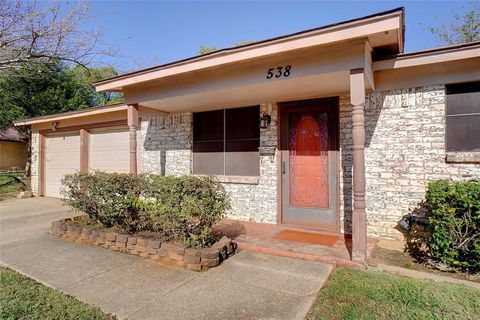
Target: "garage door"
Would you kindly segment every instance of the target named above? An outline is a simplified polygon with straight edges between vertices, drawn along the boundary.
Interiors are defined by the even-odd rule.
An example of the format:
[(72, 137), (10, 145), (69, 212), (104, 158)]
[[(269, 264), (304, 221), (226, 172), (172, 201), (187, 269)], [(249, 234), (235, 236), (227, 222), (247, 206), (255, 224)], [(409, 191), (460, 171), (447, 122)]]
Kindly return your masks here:
[(60, 193), (61, 181), (64, 175), (72, 173), (80, 169), (80, 137), (78, 132), (73, 134), (66, 134), (51, 136), (47, 136), (45, 140), (45, 196), (54, 197), (62, 197)]
[(130, 170), (129, 136), (128, 129), (118, 129), (120, 130), (97, 131), (89, 131), (89, 166), (90, 170), (99, 170), (109, 172), (128, 173)]

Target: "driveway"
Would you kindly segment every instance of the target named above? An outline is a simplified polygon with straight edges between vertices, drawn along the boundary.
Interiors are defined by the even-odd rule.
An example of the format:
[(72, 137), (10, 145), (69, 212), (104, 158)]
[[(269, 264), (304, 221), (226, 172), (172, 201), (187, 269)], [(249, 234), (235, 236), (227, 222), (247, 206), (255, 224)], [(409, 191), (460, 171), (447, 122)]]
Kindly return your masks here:
[(56, 199), (46, 198), (0, 201), (0, 262), (43, 283), (116, 315), (121, 318), (136, 319), (303, 319), (314, 299), (316, 293), (323, 285), (332, 270), (332, 266), (311, 262), (265, 255), (243, 251), (229, 259), (220, 266), (201, 273), (160, 265), (154, 262), (100, 248), (68, 242), (49, 235), (48, 231), (51, 221), (74, 215)]

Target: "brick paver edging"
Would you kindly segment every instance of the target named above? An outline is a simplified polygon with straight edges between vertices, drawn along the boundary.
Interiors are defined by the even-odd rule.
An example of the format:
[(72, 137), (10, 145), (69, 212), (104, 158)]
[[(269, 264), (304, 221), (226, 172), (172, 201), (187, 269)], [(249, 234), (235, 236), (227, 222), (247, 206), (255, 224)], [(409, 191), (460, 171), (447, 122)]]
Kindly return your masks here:
[(49, 233), (63, 239), (80, 243), (98, 246), (120, 252), (139, 256), (143, 258), (161, 261), (173, 262), (175, 265), (195, 271), (199, 271), (214, 267), (220, 264), (221, 262), (237, 252), (237, 244), (229, 238), (225, 236), (210, 247), (202, 249), (186, 248), (182, 246), (158, 240), (126, 235), (118, 233), (95, 229), (75, 224), (73, 219), (68, 218), (52, 222)]

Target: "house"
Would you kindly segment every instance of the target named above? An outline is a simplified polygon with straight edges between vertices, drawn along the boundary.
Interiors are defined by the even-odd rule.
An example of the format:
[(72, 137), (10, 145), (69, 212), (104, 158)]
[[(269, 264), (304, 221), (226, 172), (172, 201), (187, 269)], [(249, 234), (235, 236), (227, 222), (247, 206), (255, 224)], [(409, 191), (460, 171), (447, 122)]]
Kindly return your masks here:
[(123, 92), (126, 103), (18, 121), (15, 125), (31, 125), (33, 133), (32, 189), (40, 196), (59, 196), (60, 177), (75, 170), (86, 172), (92, 169), (132, 173), (147, 172), (165, 175), (214, 175), (223, 183), (231, 198), (232, 208), (229, 217), (259, 222), (283, 224), (352, 234), (353, 260), (365, 259), (367, 235), (388, 238), (402, 237), (396, 229), (398, 221), (423, 199), (427, 181), (438, 179), (464, 179), (480, 177), (480, 42), (408, 53), (404, 53), (404, 9), (400, 8), (361, 18), (246, 45), (230, 48), (100, 81), (95, 84), (96, 91)]
[(15, 127), (11, 127), (0, 131), (0, 170), (24, 170), (25, 168), (28, 156), (28, 138), (26, 134), (19, 132)]

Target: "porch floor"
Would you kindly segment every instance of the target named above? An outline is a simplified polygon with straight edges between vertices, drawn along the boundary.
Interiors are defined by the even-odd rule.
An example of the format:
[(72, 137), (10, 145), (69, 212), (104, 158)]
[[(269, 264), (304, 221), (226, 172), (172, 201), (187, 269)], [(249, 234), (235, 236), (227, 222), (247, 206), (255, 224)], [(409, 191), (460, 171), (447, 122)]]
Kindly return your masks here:
[[(358, 263), (351, 261), (351, 238), (342, 234), (322, 232), (316, 230), (279, 225), (226, 219), (219, 224), (216, 228), (216, 232), (235, 238), (240, 250), (253, 251), (278, 256), (282, 256), (326, 263), (347, 267), (360, 266)], [(373, 238), (368, 238), (367, 257), (370, 256), (376, 242)]]

